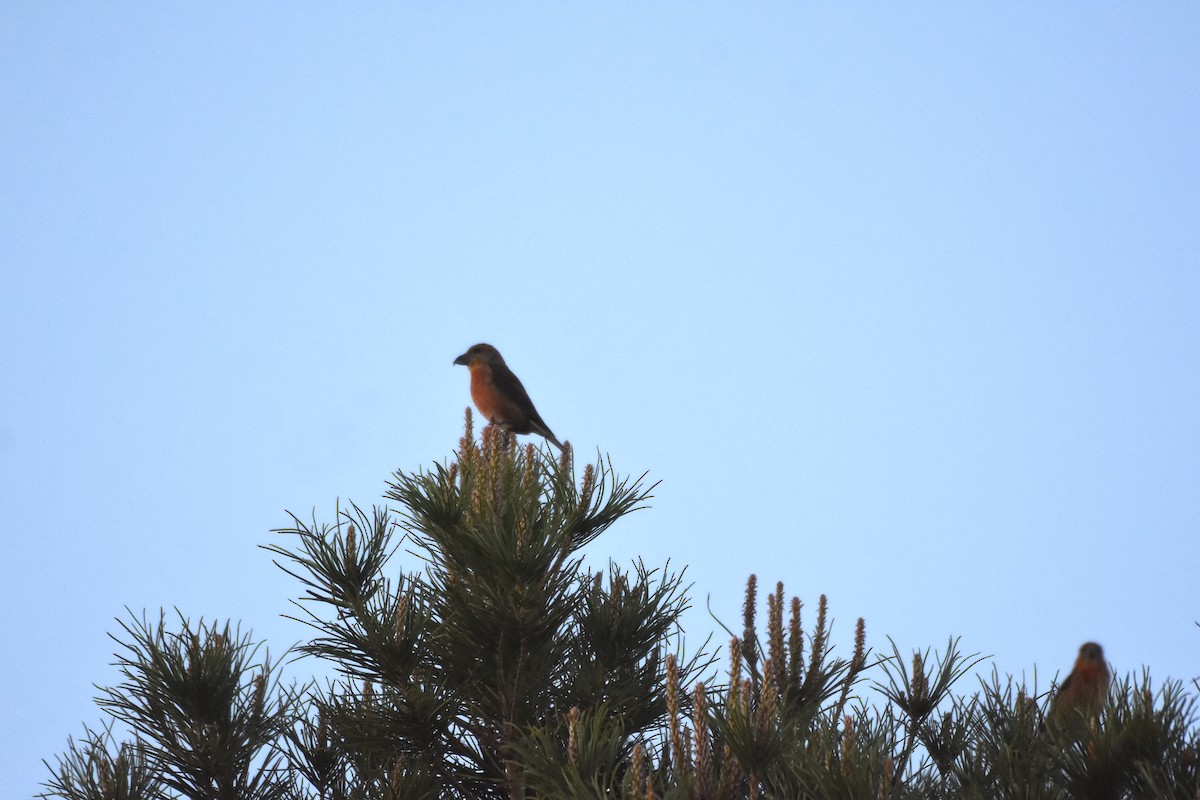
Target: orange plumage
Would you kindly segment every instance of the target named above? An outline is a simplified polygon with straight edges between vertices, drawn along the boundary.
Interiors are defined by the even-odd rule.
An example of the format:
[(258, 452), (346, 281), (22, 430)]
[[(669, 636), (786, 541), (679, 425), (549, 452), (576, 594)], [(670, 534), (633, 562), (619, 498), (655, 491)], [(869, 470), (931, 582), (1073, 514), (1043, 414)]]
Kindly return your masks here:
[(480, 343), (473, 346), (454, 360), (454, 364), (467, 366), (471, 375), (470, 390), (474, 403), (482, 415), (490, 422), (519, 434), (537, 433), (561, 449), (564, 448), (541, 418), (520, 381), (507, 366), (499, 352), (491, 345)]
[(1050, 709), (1052, 714), (1060, 713), (1064, 710), (1079, 710), (1094, 714), (1102, 707), (1107, 697), (1111, 682), (1111, 675), (1101, 646), (1093, 642), (1088, 642), (1081, 646), (1078, 657), (1072, 671), (1060, 686)]

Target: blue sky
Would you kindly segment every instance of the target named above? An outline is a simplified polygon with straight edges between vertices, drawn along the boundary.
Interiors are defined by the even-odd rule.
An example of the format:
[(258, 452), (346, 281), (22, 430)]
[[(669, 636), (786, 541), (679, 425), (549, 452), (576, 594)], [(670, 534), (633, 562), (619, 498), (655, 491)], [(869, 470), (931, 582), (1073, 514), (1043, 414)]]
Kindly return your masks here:
[[(746, 575), (783, 582), (811, 606), (826, 592), (844, 648), (860, 615), (875, 648), (941, 646), (953, 634), (1003, 673), (1049, 676), (1068, 667), (1083, 640), (1099, 640), (1119, 673), (1149, 666), (1157, 678), (1200, 676), (1200, 414), (1200, 10), (1189, 4), (932, 5), (615, 3), (571, 8), (534, 4), (159, 6), (11, 2), (0, 7), (0, 482), (5, 549), (0, 581), (9, 619), (0, 675), (12, 692), (0, 735), (4, 795), (28, 795), (46, 775), (40, 763), (97, 720), (93, 684), (115, 681), (109, 632), (126, 607), (241, 620), (278, 653), (305, 635), (283, 615), (300, 589), (259, 548), (293, 511), (331, 519), (337, 498), (378, 502), (390, 473), (445, 459), (457, 445), (468, 374), (449, 362), (476, 340), (499, 346), (555, 432), (585, 453), (606, 452), (619, 470), (662, 480), (653, 503), (589, 546), (591, 560), (687, 565), (697, 610), (686, 619), (691, 643), (718, 629), (704, 606), (734, 624)], [(317, 667), (300, 661), (288, 673), (301, 680)]]

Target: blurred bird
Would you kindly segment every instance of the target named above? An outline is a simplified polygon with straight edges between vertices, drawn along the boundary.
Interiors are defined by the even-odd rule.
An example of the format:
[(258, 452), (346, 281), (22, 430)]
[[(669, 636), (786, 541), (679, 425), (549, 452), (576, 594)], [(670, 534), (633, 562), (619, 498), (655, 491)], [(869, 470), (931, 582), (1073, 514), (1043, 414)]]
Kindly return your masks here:
[(1065, 710), (1082, 710), (1093, 714), (1102, 707), (1107, 697), (1111, 681), (1111, 677), (1101, 645), (1090, 641), (1081, 646), (1078, 657), (1072, 671), (1060, 686), (1051, 706), (1051, 715), (1055, 715)]
[(470, 391), (475, 405), (483, 416), (491, 422), (518, 434), (537, 433), (562, 450), (563, 446), (544, 422), (535, 408), (521, 382), (507, 366), (499, 352), (489, 344), (480, 343), (474, 345), (453, 361), (454, 365), (467, 365), (471, 375)]

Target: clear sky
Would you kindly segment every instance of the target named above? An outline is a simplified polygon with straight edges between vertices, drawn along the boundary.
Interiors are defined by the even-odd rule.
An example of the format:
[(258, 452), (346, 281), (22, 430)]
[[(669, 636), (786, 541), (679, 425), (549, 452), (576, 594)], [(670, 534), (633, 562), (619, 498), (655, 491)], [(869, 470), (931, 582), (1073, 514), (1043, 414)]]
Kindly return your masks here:
[[(392, 469), (413, 470), (451, 455), (468, 401), (467, 372), (450, 361), (477, 340), (495, 344), (525, 383), (547, 423), (583, 453), (607, 452), (619, 470), (661, 480), (654, 503), (589, 546), (591, 560), (687, 565), (697, 609), (686, 621), (692, 644), (718, 629), (704, 606), (734, 625), (747, 574), (814, 602), (828, 593), (842, 649), (862, 615), (873, 647), (941, 647), (952, 634), (1002, 672), (1051, 678), (1087, 639), (1100, 640), (1119, 674), (1148, 665), (1157, 678), (1200, 676), (1200, 6), (1193, 4), (719, 4), (111, 4), (7, 2), (0, 6), (0, 483), (4, 625), (0, 795), (29, 796), (68, 737), (99, 721), (93, 684), (114, 682), (110, 633), (125, 607), (240, 620), (279, 653), (305, 633), (282, 616), (300, 590), (259, 548), (293, 511), (331, 520), (337, 498), (378, 502)], [(286, 673), (303, 680), (316, 668), (302, 660)]]

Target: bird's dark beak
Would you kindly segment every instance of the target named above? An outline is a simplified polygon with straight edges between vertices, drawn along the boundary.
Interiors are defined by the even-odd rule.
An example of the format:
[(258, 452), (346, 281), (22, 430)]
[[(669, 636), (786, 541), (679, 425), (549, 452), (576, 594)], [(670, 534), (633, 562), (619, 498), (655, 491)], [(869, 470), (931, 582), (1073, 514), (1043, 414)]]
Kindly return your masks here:
[(469, 362), (467, 353), (464, 353), (456, 358), (453, 362), (454, 365), (468, 365)]

